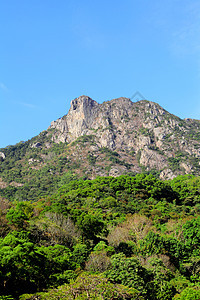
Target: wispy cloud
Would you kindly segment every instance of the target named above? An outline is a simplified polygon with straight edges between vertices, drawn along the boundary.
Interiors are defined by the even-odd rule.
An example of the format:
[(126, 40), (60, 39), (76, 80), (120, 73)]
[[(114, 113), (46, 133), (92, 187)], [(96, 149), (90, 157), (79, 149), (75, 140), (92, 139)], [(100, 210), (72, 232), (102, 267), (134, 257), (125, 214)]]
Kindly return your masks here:
[(9, 91), (9, 90), (6, 85), (2, 82), (0, 82), (0, 89), (5, 91)]
[(194, 24), (189, 24), (191, 25), (186, 26), (178, 31), (175, 32), (173, 36), (173, 43), (172, 41), (171, 49), (174, 54), (183, 56), (188, 55), (194, 55), (199, 54), (200, 48), (200, 27), (198, 27)]
[[(11, 100), (7, 99), (6, 101), (8, 102), (15, 103), (17, 105), (23, 106), (28, 108), (31, 109), (36, 109), (37, 107), (37, 106), (31, 103), (26, 102), (22, 101)], [(2, 90), (8, 92), (10, 91), (6, 85), (2, 82), (0, 82), (0, 90)]]
[(188, 55), (199, 55), (200, 49), (200, 3), (195, 1), (194, 1), (185, 7), (185, 11), (183, 13), (185, 17), (184, 22), (178, 26), (177, 27), (172, 36), (173, 41), (171, 47), (171, 49), (174, 54), (183, 56)]
[(25, 102), (17, 102), (17, 104), (18, 104), (25, 107), (32, 109), (38, 108), (37, 107), (37, 106), (33, 104)]
[(199, 56), (200, 50), (200, 0), (185, 0), (181, 2), (180, 0), (167, 0), (165, 1), (155, 1), (149, 21), (151, 25), (158, 29), (167, 43), (167, 46), (172, 55), (179, 57), (191, 56), (195, 55), (195, 58)]

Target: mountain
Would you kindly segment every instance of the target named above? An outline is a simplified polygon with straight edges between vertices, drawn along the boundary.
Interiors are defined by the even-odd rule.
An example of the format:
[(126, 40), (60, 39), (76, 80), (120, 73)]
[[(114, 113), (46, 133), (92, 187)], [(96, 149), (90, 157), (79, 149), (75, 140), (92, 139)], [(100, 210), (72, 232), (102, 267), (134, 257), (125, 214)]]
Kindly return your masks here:
[[(26, 300), (71, 299), (75, 297), (81, 299), (139, 299), (143, 300), (178, 299), (200, 299), (199, 275), (200, 219), (200, 176), (192, 176), (200, 174), (199, 155), (199, 129), (200, 121), (188, 119), (182, 120), (166, 111), (156, 103), (144, 100), (134, 103), (126, 98), (119, 98), (99, 104), (86, 95), (73, 100), (68, 114), (57, 120), (52, 122), (49, 128), (30, 140), (0, 149), (0, 299)], [(187, 173), (192, 175), (177, 176)]]
[(168, 112), (158, 104), (150, 101), (144, 100), (133, 102), (129, 99), (123, 97), (99, 104), (87, 96), (81, 96), (71, 101), (69, 112), (61, 118), (52, 122), (49, 128), (27, 142), (21, 142), (15, 145), (0, 149), (0, 195), (5, 199), (35, 199), (53, 191), (57, 187), (67, 182), (74, 176), (91, 179), (101, 176), (117, 176), (123, 174), (133, 174), (141, 172), (151, 172), (163, 179), (171, 179), (180, 174), (187, 174), (200, 175), (200, 169), (200, 120), (182, 119)]
[[(161, 171), (161, 178), (172, 177), (176, 174), (183, 173), (199, 172), (198, 158), (200, 157), (200, 121), (189, 119), (182, 120), (166, 111), (156, 103), (144, 100), (134, 103), (129, 99), (125, 98), (119, 98), (99, 104), (90, 98), (85, 96), (81, 96), (71, 102), (71, 107), (68, 114), (59, 120), (53, 122), (49, 128), (53, 130), (52, 139), (55, 143), (64, 142), (71, 143), (78, 138), (85, 135), (90, 136), (93, 140), (94, 146), (91, 152), (96, 152), (103, 147), (107, 148), (118, 153), (120, 158), (130, 165), (129, 169), (136, 172), (141, 171), (141, 167), (146, 168), (148, 170), (155, 169)], [(115, 168), (119, 174), (123, 171), (118, 168)]]

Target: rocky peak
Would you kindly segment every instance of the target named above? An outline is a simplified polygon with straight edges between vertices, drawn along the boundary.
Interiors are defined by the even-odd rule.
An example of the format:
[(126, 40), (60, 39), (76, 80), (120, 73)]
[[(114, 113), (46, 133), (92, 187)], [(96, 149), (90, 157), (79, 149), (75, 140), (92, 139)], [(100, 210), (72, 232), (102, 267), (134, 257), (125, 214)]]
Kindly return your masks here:
[(56, 131), (52, 138), (56, 142), (71, 142), (80, 136), (88, 133), (88, 128), (90, 128), (92, 123), (96, 116), (97, 110), (99, 104), (87, 96), (81, 96), (71, 101), (71, 106), (67, 115), (57, 120), (52, 122), (50, 128), (54, 128)]
[(114, 104), (124, 109), (125, 107), (125, 109), (130, 108), (133, 104), (133, 102), (128, 98), (122, 97), (118, 97), (120, 98), (113, 99), (109, 101), (106, 102), (109, 103), (112, 105)]
[(200, 124), (199, 120), (191, 120), (189, 119), (183, 120), (169, 113), (158, 104), (151, 101), (143, 100), (134, 103), (130, 99), (122, 97), (108, 101), (99, 104), (87, 96), (81, 96), (71, 101), (71, 106), (67, 115), (51, 123), (50, 130), (53, 141), (57, 143), (62, 142), (70, 143), (76, 140), (77, 138), (85, 135), (94, 137), (97, 149), (104, 147), (120, 152), (124, 151), (134, 153), (134, 163), (137, 167), (142, 166), (147, 170), (156, 169), (162, 172), (162, 176), (175, 176), (170, 168), (175, 162), (177, 166), (178, 173), (190, 172), (187, 170), (193, 170), (192, 167), (195, 161), (196, 169), (200, 169), (199, 164), (196, 160), (200, 158), (200, 145), (199, 143), (200, 137), (198, 129)]
[(95, 106), (98, 106), (98, 103), (89, 97), (84, 95), (79, 97), (71, 101), (71, 106), (68, 114), (74, 114), (74, 113), (80, 116), (81, 117), (85, 118), (89, 118), (91, 113), (92, 113)]
[(73, 130), (74, 126), (80, 126), (80, 130), (79, 133), (81, 136), (81, 131), (89, 127), (95, 115), (96, 110), (99, 105), (96, 101), (87, 96), (81, 96), (71, 101), (71, 106), (67, 116), (67, 122), (69, 126), (69, 130)]

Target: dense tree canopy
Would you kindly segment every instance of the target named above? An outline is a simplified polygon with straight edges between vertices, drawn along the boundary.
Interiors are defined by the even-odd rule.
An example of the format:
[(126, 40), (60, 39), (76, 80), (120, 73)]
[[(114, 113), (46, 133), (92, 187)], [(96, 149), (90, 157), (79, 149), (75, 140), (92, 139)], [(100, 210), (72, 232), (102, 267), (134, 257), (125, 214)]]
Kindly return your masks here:
[(105, 177), (99, 177), (94, 180), (77, 180), (76, 177), (70, 176), (68, 183), (62, 186), (51, 196), (46, 196), (36, 202), (24, 201), (14, 201), (6, 206), (2, 203), (0, 213), (1, 224), (0, 237), (0, 299), (34, 299), (33, 293), (37, 293), (37, 299), (68, 299), (74, 295), (79, 299), (122, 299), (144, 299), (148, 300), (167, 299), (199, 299), (200, 288), (199, 284), (200, 274), (200, 215), (199, 211), (200, 189), (200, 182), (198, 177), (190, 176), (179, 176), (170, 181), (160, 181), (152, 175), (139, 174), (135, 176)]

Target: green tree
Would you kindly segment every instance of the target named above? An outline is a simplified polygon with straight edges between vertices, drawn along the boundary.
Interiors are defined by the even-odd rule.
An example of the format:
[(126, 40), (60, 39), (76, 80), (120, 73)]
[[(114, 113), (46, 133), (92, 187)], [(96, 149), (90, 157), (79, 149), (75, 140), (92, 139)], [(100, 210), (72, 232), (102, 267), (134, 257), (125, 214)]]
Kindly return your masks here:
[(12, 294), (21, 293), (27, 290), (34, 291), (38, 287), (40, 287), (40, 282), (43, 281), (41, 269), (43, 264), (43, 257), (37, 253), (35, 245), (29, 240), (26, 233), (20, 232), (14, 232), (8, 234), (5, 238), (0, 240), (0, 273), (1, 291), (5, 294)]
[(7, 213), (6, 217), (10, 224), (14, 224), (16, 226), (20, 228), (23, 228), (26, 224), (27, 220), (28, 222), (29, 220), (33, 214), (33, 207), (30, 202), (26, 202), (24, 201), (22, 202), (15, 202), (13, 207), (11, 207)]
[(188, 287), (182, 291), (179, 295), (175, 295), (173, 299), (174, 300), (199, 300), (200, 298), (200, 291), (199, 287)]
[(111, 266), (109, 270), (105, 273), (107, 277), (111, 282), (125, 285), (126, 286), (135, 288), (144, 294), (146, 294), (146, 281), (148, 274), (145, 268), (142, 267), (139, 261), (135, 258), (134, 257), (126, 258), (124, 254), (122, 253), (118, 253), (120, 254), (116, 254), (111, 257)]
[(123, 300), (129, 299), (136, 300), (145, 300), (137, 290), (133, 288), (129, 288), (122, 285), (110, 283), (103, 275), (95, 274), (82, 273), (76, 280), (67, 285), (60, 286), (59, 288), (50, 290), (49, 292), (36, 294), (37, 295), (22, 295), (19, 300), (29, 300), (33, 299), (37, 297), (41, 300), (57, 300), (61, 299), (66, 300), (70, 299), (85, 300), (89, 299), (92, 300), (103, 300), (101, 299), (110, 300), (114, 299)]
[(193, 253), (194, 254), (199, 255), (200, 239), (200, 216), (198, 217), (193, 219), (186, 222), (183, 226), (183, 235), (186, 247), (188, 248), (188, 255), (191, 255), (192, 251)]
[(94, 240), (96, 236), (96, 235), (101, 233), (105, 225), (100, 215), (89, 213), (83, 213), (78, 217), (77, 222), (77, 223), (79, 227), (82, 231), (84, 236), (88, 239), (90, 239)]

